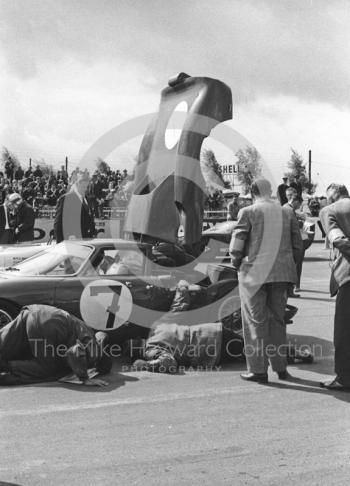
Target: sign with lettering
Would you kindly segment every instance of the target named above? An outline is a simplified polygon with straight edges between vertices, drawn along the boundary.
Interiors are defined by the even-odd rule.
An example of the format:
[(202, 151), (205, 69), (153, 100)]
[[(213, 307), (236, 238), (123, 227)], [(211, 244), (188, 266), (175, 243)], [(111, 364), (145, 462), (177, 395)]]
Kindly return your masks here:
[(221, 165), (221, 171), (222, 175), (233, 175), (238, 173), (238, 168), (236, 164), (224, 164), (226, 165)]

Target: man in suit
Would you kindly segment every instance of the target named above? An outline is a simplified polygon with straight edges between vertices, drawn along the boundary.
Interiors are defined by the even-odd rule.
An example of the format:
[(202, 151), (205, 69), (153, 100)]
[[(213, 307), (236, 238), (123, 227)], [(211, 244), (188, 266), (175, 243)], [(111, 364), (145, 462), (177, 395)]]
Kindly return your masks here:
[(0, 244), (9, 244), (14, 243), (14, 229), (13, 218), (10, 212), (10, 205), (7, 197), (4, 202), (0, 207)]
[(300, 286), (302, 269), (303, 261), (305, 256), (305, 252), (307, 248), (308, 238), (307, 232), (303, 229), (306, 218), (305, 214), (298, 211), (300, 208), (303, 202), (302, 198), (299, 196), (294, 188), (289, 188), (286, 192), (288, 203), (283, 205), (293, 212), (298, 222), (299, 227), (303, 244), (303, 251), (301, 257), (296, 266), (297, 270), (297, 283), (295, 287), (296, 288), (290, 287), (288, 297), (298, 298), (301, 296), (295, 292), (300, 292)]
[(329, 381), (321, 382), (320, 385), (328, 389), (340, 390), (343, 389), (350, 389), (350, 308), (349, 304), (350, 298), (350, 200), (348, 190), (344, 185), (332, 183), (327, 189), (327, 198), (330, 205), (323, 208), (320, 212), (320, 218), (328, 238), (334, 249), (334, 260), (331, 273), (330, 286), (330, 290), (331, 296), (336, 295), (336, 300), (334, 326), (335, 368), (336, 377)]
[(299, 175), (294, 175), (293, 178), (292, 182), (290, 183), (290, 187), (294, 188), (299, 196), (302, 196), (303, 187), (300, 181), (300, 179)]
[(283, 177), (283, 183), (278, 186), (277, 191), (277, 196), (280, 202), (281, 206), (282, 206), (288, 202), (287, 196), (286, 195), (286, 191), (288, 188), (288, 179), (287, 177)]
[(231, 201), (228, 203), (227, 208), (227, 219), (228, 221), (232, 220), (236, 220), (239, 210), (238, 199), (239, 193), (234, 193)]
[(8, 196), (9, 202), (15, 209), (16, 216), (15, 231), (15, 242), (19, 242), (34, 241), (34, 233), (35, 213), (33, 208), (17, 193), (14, 193)]
[(293, 213), (289, 210), (271, 201), (271, 186), (268, 180), (260, 179), (253, 183), (251, 190), (254, 204), (241, 209), (238, 215), (238, 220), (230, 244), (230, 251), (233, 266), (238, 270), (245, 352), (248, 372), (241, 375), (241, 379), (266, 383), (268, 379), (268, 361), (280, 379), (288, 379), (287, 360), (286, 328), (284, 322), (284, 314), (288, 296), (288, 286), (292, 283), (296, 283), (296, 263), (302, 251), (302, 242), (297, 221)]
[(103, 340), (99, 341), (93, 330), (79, 319), (63, 310), (48, 305), (30, 305), (23, 308), (18, 316), (11, 322), (0, 329), (0, 385), (15, 385), (54, 381), (73, 371), (84, 384), (89, 386), (94, 385), (103, 386), (108, 384), (100, 379), (88, 379), (88, 369), (96, 366), (100, 372), (108, 373), (111, 368), (111, 359), (104, 349)]
[(89, 185), (89, 178), (87, 174), (79, 172), (73, 185), (70, 191), (59, 198), (56, 209), (54, 224), (55, 235), (57, 243), (72, 238), (93, 238), (96, 234), (96, 230), (94, 220), (93, 210), (85, 196)]

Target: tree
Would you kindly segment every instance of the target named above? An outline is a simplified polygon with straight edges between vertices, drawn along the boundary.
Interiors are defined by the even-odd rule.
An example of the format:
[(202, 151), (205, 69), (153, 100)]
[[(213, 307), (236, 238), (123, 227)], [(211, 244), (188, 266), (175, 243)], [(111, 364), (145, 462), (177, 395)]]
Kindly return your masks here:
[(244, 194), (248, 194), (250, 192), (253, 181), (261, 176), (262, 172), (261, 156), (255, 147), (246, 146), (245, 150), (241, 149), (235, 154), (238, 159), (237, 164), (238, 171), (237, 176), (242, 188)]
[(306, 166), (303, 162), (303, 158), (298, 152), (291, 148), (292, 153), (290, 161), (287, 162), (287, 165), (290, 171), (285, 173), (285, 176), (289, 178), (289, 179), (296, 176), (299, 176), (299, 181), (306, 192), (310, 194), (314, 194), (317, 185), (312, 182), (313, 181), (309, 182), (306, 172)]
[(103, 158), (98, 157), (96, 160), (96, 165), (98, 170), (102, 173), (107, 173), (111, 170), (109, 164), (102, 159)]
[(223, 208), (225, 201), (222, 191), (217, 189), (213, 192), (207, 196), (205, 203), (205, 208), (212, 211), (216, 210), (220, 210)]
[(20, 165), (20, 163), (17, 157), (14, 153), (9, 151), (5, 146), (3, 146), (1, 154), (1, 160), (4, 167), (7, 162), (11, 162), (13, 163), (15, 168), (19, 167)]
[(39, 166), (44, 176), (45, 175), (49, 175), (53, 173), (53, 168), (52, 164), (48, 164), (44, 159), (36, 159), (34, 160), (33, 161), (33, 165), (34, 167)]
[(208, 194), (213, 194), (215, 191), (230, 187), (230, 183), (223, 178), (220, 165), (217, 160), (213, 151), (209, 149), (204, 149), (201, 155), (201, 161), (200, 161), (202, 173), (206, 184)]

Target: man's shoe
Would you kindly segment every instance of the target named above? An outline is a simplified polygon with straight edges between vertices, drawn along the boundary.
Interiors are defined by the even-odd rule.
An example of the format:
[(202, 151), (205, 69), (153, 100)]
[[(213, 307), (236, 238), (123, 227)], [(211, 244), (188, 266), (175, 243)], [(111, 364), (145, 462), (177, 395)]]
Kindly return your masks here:
[(338, 377), (337, 377), (332, 380), (329, 380), (324, 382), (320, 382), (320, 387), (325, 388), (329, 390), (337, 391), (341, 391), (345, 390), (346, 391), (350, 391), (350, 387), (347, 387), (345, 386), (340, 382)]
[(279, 379), (282, 380), (287, 380), (292, 378), (292, 377), (287, 370), (285, 370), (283, 371), (277, 372), (278, 376)]
[(314, 360), (314, 358), (312, 354), (309, 350), (297, 350), (296, 349), (294, 358), (296, 361), (300, 361), (303, 363), (311, 364)]
[(295, 287), (294, 291), (296, 292), (300, 292), (301, 291), (300, 287)]
[(240, 375), (241, 379), (242, 379), (246, 381), (252, 381), (262, 383), (267, 383), (268, 381), (268, 374), (266, 373), (253, 373), (249, 372), (247, 373), (243, 373)]

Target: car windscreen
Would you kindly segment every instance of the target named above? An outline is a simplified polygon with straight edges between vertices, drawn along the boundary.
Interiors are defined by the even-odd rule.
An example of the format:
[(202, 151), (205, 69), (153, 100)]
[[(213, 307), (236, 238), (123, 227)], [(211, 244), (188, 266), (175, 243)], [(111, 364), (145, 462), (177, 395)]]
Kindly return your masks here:
[(27, 275), (42, 275), (63, 276), (76, 274), (93, 252), (93, 248), (87, 245), (76, 244), (69, 242), (63, 242), (52, 247), (49, 247), (39, 254), (20, 263), (8, 269), (11, 271), (16, 272), (16, 275), (20, 274)]

